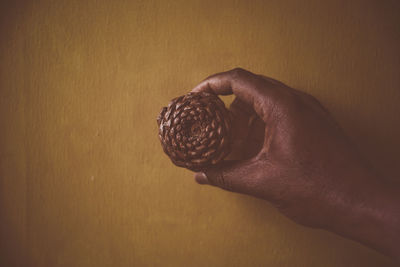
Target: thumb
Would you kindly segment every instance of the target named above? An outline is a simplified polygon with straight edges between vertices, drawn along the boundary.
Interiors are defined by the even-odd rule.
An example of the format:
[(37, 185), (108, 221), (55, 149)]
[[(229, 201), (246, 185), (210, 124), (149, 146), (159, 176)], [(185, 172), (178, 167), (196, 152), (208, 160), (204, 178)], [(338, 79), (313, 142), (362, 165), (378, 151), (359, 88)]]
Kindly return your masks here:
[(200, 184), (207, 184), (219, 187), (226, 190), (241, 193), (250, 194), (256, 190), (257, 181), (258, 181), (261, 175), (260, 171), (257, 167), (258, 163), (255, 159), (248, 159), (250, 160), (230, 161), (225, 161), (217, 165), (195, 174), (195, 180)]

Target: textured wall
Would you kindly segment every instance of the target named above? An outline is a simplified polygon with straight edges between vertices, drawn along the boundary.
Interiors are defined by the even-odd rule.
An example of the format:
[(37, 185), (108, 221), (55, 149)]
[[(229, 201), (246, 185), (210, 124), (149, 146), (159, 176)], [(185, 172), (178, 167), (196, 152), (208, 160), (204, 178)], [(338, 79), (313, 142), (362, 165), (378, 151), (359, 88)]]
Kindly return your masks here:
[(160, 108), (172, 98), (184, 93), (209, 74), (239, 66), (277, 78), (292, 86), (313, 94), (326, 105), (368, 158), (386, 175), (398, 175), (400, 76), (399, 4), (395, 1), (286, 1), (216, 1), (212, 0), (84, 1), (73, 0), (49, 1), (1, 1), (0, 9), (0, 266), (303, 266), (392, 266), (387, 258), (356, 243), (322, 231), (307, 229), (296, 225), (279, 214), (264, 201), (195, 184), (189, 171), (174, 167), (163, 153), (157, 138), (156, 116)]

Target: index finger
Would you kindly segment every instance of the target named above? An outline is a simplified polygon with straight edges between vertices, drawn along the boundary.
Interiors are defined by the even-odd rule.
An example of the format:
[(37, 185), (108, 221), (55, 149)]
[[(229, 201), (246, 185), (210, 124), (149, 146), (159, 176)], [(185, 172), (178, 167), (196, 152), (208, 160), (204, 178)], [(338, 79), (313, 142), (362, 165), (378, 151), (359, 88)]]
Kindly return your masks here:
[(218, 95), (225, 95), (234, 94), (241, 100), (252, 107), (257, 114), (265, 122), (267, 121), (272, 111), (277, 96), (276, 93), (276, 84), (263, 78), (260, 76), (240, 68), (236, 68), (229, 71), (215, 74), (205, 79), (192, 90), (192, 92), (200, 92), (205, 91), (212, 92)]

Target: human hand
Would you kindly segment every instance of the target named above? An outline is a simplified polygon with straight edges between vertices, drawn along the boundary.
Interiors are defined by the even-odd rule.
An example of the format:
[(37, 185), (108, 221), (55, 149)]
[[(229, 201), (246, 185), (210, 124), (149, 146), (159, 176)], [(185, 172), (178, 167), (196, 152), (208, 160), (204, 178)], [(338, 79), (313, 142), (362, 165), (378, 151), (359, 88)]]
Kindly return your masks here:
[(347, 224), (355, 224), (364, 219), (369, 219), (371, 224), (382, 223), (376, 216), (382, 206), (390, 206), (389, 215), (390, 223), (395, 225), (399, 218), (399, 210), (388, 197), (382, 197), (382, 192), (387, 196), (390, 190), (379, 181), (368, 163), (360, 154), (329, 113), (314, 97), (289, 87), (273, 79), (238, 68), (230, 71), (216, 74), (209, 77), (196, 86), (193, 91), (210, 91), (220, 95), (228, 95), (233, 93), (236, 97), (230, 108), (233, 114), (236, 132), (234, 147), (244, 159), (227, 161), (194, 175), (199, 184), (209, 184), (231, 191), (250, 195), (268, 200), (277, 207), (279, 211), (300, 224), (327, 229), (349, 237), (381, 250), (388, 251), (394, 240), (388, 236), (385, 244), (378, 244), (377, 235), (384, 239), (381, 232), (372, 231), (373, 226), (366, 224), (362, 232), (349, 228)]
[[(317, 226), (324, 223), (326, 216), (316, 216), (315, 211), (326, 207), (315, 207), (328, 204), (326, 198), (334, 192), (338, 191), (344, 182), (342, 178), (345, 171), (347, 178), (349, 172), (361, 171), (366, 168), (366, 164), (342, 132), (331, 116), (316, 99), (311, 96), (291, 88), (275, 80), (240, 69), (235, 69), (228, 72), (213, 75), (198, 85), (193, 91), (210, 91), (220, 95), (235, 94), (236, 98), (232, 104), (230, 109), (234, 116), (234, 130), (239, 132), (235, 139), (235, 149), (243, 152), (244, 160), (226, 162), (205, 172), (207, 178), (200, 174), (195, 176), (198, 183), (207, 183), (228, 190), (251, 195), (269, 200), (274, 204), (286, 215), (303, 224)], [(250, 124), (251, 128), (247, 128), (246, 121)]]

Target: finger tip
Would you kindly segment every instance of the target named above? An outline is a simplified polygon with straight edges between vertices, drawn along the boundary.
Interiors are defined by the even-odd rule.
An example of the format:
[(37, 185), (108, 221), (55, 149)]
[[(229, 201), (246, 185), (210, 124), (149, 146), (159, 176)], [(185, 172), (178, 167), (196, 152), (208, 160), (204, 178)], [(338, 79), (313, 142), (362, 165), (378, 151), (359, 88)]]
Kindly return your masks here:
[(196, 87), (192, 89), (191, 92), (199, 92), (202, 90), (198, 87)]
[(205, 174), (206, 173), (200, 172), (199, 172), (194, 175), (195, 181), (199, 184), (209, 184), (207, 177)]
[(197, 93), (202, 92), (206, 92), (213, 93), (213, 91), (209, 88), (207, 84), (201, 83), (200, 84), (196, 86), (196, 87), (191, 90), (191, 92)]

